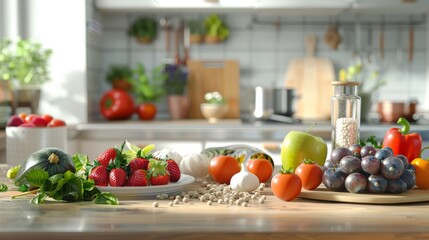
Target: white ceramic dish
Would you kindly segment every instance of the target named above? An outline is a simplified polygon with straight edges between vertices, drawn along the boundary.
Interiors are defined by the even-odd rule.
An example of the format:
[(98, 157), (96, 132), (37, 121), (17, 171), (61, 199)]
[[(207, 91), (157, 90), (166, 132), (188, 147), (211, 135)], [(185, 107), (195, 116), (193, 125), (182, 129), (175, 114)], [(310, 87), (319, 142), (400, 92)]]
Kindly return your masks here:
[(194, 182), (195, 178), (192, 176), (184, 174), (181, 174), (181, 177), (178, 182), (174, 183), (170, 183), (167, 185), (154, 186), (136, 187), (97, 187), (102, 192), (109, 192), (119, 197), (141, 197), (139, 198), (146, 197), (153, 197), (157, 195), (165, 193), (169, 195), (179, 194), (183, 191), (184, 187)]

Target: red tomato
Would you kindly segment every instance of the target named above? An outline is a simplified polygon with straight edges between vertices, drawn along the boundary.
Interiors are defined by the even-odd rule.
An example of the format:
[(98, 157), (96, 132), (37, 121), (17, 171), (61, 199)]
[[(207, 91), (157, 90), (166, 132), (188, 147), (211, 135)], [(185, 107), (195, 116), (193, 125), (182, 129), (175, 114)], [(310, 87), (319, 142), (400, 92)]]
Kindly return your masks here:
[(263, 159), (249, 159), (246, 163), (246, 169), (251, 173), (252, 173), (257, 176), (259, 180), (261, 183), (265, 182), (271, 178), (273, 171), (273, 167), (269, 160)]
[(157, 106), (152, 103), (142, 103), (138, 105), (137, 111), (138, 115), (141, 120), (152, 120), (155, 118), (157, 111)]
[(104, 94), (100, 100), (99, 104), (101, 113), (106, 119), (113, 120), (122, 120), (130, 118), (134, 112), (134, 103), (133, 99), (127, 92), (122, 90), (112, 89)]
[(320, 166), (318, 165), (314, 162), (305, 162), (305, 160), (304, 159), (304, 163), (300, 164), (295, 170), (295, 174), (299, 176), (302, 182), (303, 188), (309, 190), (313, 190), (317, 188), (321, 183), (322, 182), (323, 172)]
[(42, 118), (48, 123), (54, 118), (50, 115), (48, 114), (42, 114), (41, 117)]
[(66, 126), (66, 124), (63, 120), (57, 119), (53, 119), (48, 123), (47, 127), (55, 127)]
[(36, 117), (39, 117), (39, 115), (35, 114), (28, 114), (25, 118), (25, 122), (30, 123), (32, 120), (33, 119)]
[(25, 122), (25, 120), (28, 114), (26, 113), (19, 113), (18, 116), (23, 120), (21, 121)]
[(230, 156), (218, 156), (213, 158), (210, 162), (209, 167), (209, 173), (215, 182), (222, 184), (224, 183), (229, 184), (232, 177), (234, 175), (239, 172), (240, 172), (241, 169), (239, 161), (235, 158)]
[(49, 122), (45, 122), (47, 121), (39, 116), (35, 116), (37, 117), (32, 118), (30, 122), (31, 123), (35, 125), (37, 127), (46, 127), (48, 123)]
[(301, 191), (302, 185), (301, 179), (295, 174), (291, 172), (289, 172), (281, 170), (283, 171), (279, 173), (274, 176), (271, 181), (271, 188), (273, 192), (274, 195), (280, 199), (286, 201), (290, 201), (294, 199), (299, 195)]

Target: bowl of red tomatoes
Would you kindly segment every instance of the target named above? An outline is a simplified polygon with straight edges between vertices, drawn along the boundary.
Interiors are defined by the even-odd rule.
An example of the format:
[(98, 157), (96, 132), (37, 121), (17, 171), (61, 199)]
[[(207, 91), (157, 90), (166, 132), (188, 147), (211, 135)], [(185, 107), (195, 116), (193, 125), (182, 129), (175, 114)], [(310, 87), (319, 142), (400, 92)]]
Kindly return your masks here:
[(6, 163), (10, 166), (15, 166), (20, 164), (31, 154), (36, 151), (46, 147), (57, 147), (67, 152), (67, 126), (65, 121), (53, 117), (47, 114), (28, 114), (22, 113), (20, 114), (11, 116), (8, 120), (6, 127)]

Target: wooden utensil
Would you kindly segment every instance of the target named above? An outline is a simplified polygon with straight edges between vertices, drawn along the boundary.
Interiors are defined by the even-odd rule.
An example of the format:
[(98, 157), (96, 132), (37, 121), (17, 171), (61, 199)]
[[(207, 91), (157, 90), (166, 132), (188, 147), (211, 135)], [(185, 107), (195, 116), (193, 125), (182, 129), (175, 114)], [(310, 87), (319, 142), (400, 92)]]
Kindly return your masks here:
[(219, 61), (206, 61), (190, 60), (186, 63), (189, 70), (189, 78), (188, 91), (190, 99), (190, 114), (189, 118), (203, 118), (200, 109), (200, 104), (205, 102), (204, 97), (205, 92), (217, 91), (222, 94), (229, 109), (225, 117), (226, 118), (240, 118), (240, 108), (239, 99), (240, 95), (239, 80), (239, 63), (233, 60)]
[(296, 88), (297, 95), (301, 96), (297, 103), (296, 114), (294, 115), (298, 118), (306, 120), (328, 120), (330, 117), (330, 102), (333, 92), (331, 82), (335, 80), (335, 75), (333, 65), (331, 61), (327, 59), (319, 58), (314, 56), (316, 45), (316, 36), (306, 36), (307, 57), (292, 60), (288, 67), (285, 79), (285, 87)]
[(384, 52), (385, 54), (384, 49), (384, 24), (382, 24), (381, 27), (379, 37), (379, 43), (380, 59), (383, 60), (384, 60)]
[(410, 64), (413, 60), (414, 44), (414, 32), (413, 27), (414, 26), (410, 25), (409, 30), (409, 39), (408, 56), (408, 60)]
[(346, 192), (339, 192), (331, 191), (323, 187), (320, 187), (314, 190), (307, 190), (303, 189), (298, 197), (308, 199), (328, 201), (339, 202), (355, 203), (366, 204), (394, 204), (405, 203), (428, 202), (429, 200), (429, 193), (425, 190), (415, 188), (400, 194), (372, 194), (368, 193), (358, 194)]

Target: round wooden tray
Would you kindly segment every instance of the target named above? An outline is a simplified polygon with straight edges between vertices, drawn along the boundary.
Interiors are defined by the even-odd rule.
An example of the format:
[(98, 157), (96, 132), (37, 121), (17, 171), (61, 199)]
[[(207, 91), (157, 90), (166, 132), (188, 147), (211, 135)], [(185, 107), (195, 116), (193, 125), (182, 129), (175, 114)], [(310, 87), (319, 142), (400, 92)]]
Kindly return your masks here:
[(411, 189), (406, 192), (399, 194), (387, 194), (389, 193), (382, 194), (360, 193), (358, 194), (346, 192), (338, 192), (330, 191), (324, 187), (320, 187), (314, 190), (308, 190), (302, 189), (302, 191), (298, 197), (300, 198), (307, 199), (327, 201), (340, 202), (350, 203), (371, 204), (391, 204), (412, 203), (425, 202), (429, 201), (429, 190), (418, 189), (418, 188)]

